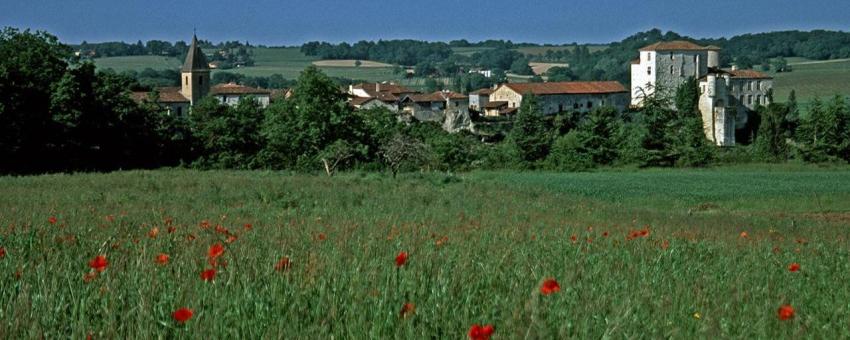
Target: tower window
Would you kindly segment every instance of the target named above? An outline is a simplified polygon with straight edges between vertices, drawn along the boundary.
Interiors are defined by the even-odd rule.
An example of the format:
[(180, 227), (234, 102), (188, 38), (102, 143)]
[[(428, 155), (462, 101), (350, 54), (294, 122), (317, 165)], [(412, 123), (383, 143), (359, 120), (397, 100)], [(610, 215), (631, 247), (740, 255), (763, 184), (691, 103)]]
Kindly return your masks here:
[(650, 66), (648, 67), (647, 68), (647, 74), (650, 75), (652, 74), (652, 67)]
[(203, 85), (203, 76), (199, 76), (199, 80), (198, 83), (199, 85)]
[(187, 76), (185, 77), (184, 78), (184, 83), (185, 85), (189, 85), (189, 83), (188, 76)]
[(675, 74), (674, 73), (674, 66), (671, 65), (669, 69), (671, 75)]

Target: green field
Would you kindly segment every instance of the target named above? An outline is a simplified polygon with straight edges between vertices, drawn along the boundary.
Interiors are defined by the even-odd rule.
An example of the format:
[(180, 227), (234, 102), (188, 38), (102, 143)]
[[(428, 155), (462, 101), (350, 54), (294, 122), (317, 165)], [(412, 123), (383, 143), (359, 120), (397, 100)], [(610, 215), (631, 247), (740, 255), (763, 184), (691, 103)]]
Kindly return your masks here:
[(147, 68), (151, 68), (157, 70), (178, 69), (183, 65), (177, 58), (161, 56), (122, 56), (120, 57), (97, 58), (93, 61), (97, 67), (102, 69), (111, 68), (117, 72), (121, 72), (130, 70), (141, 71)]
[(788, 62), (793, 68), (793, 72), (772, 74), (775, 78), (774, 84), (775, 92), (775, 100), (786, 101), (791, 89), (796, 90), (797, 99), (803, 109), (815, 96), (825, 100), (837, 94), (850, 96), (850, 60), (813, 62), (806, 60), (796, 60)]
[[(406, 174), (395, 180), (384, 174), (347, 173), (334, 178), (274, 172), (167, 170), (0, 178), (0, 286), (0, 333), (5, 338), (251, 338), (464, 338), (473, 323), (494, 325), (494, 339), (533, 338), (850, 338), (850, 290), (842, 288), (850, 277), (850, 169), (786, 165), (703, 169), (556, 173), (477, 172), (452, 176), (434, 173)], [(184, 325), (172, 320), (172, 312), (184, 306), (195, 313)], [(543, 296), (540, 284), (549, 277), (557, 281), (561, 291)], [(99, 274), (88, 266), (97, 255), (105, 255), (109, 265)], [(780, 321), (776, 310), (786, 303), (794, 307), (795, 317)], [(224, 245), (224, 254), (210, 261), (209, 248), (216, 243)], [(395, 258), (401, 251), (410, 254), (406, 264), (397, 268)], [(203, 281), (200, 274), (207, 269), (218, 270), (213, 281)], [(160, 252), (169, 256), (167, 265), (154, 262)], [(400, 314), (405, 303), (415, 304), (415, 311)], [(789, 272), (790, 263), (800, 263), (799, 272)], [(275, 266), (286, 256), (291, 266)]]

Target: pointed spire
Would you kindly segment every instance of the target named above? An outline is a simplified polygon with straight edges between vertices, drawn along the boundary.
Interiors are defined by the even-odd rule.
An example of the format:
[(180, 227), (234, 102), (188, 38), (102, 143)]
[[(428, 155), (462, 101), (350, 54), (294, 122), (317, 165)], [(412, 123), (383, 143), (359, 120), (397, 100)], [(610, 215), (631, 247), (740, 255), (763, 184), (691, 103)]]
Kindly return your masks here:
[(208, 62), (203, 52), (199, 46), (196, 34), (193, 34), (193, 38), (187, 54), (186, 59), (180, 71), (189, 72), (197, 70), (209, 70)]

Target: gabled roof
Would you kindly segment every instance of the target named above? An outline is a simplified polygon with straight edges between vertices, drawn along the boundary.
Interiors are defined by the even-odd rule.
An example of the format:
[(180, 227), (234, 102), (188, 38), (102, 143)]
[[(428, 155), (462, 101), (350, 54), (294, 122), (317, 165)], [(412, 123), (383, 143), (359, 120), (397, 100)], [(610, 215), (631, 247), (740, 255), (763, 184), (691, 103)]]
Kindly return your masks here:
[(464, 99), (468, 99), (468, 97), (459, 93), (448, 91), (436, 91), (436, 92), (425, 94), (416, 94), (405, 96), (405, 99), (409, 99), (415, 102), (443, 102), (447, 100), (452, 100), (456, 99), (460, 100)]
[(629, 92), (623, 85), (616, 81), (588, 81), (586, 82), (555, 82), (533, 83), (510, 83), (502, 85), (520, 94), (531, 93), (535, 95), (577, 94), (600, 94)]
[(483, 88), (485, 89), (481, 89), (471, 92), (470, 95), (491, 95), (494, 90), (491, 88)]
[(711, 50), (720, 50), (720, 48), (715, 46), (710, 46), (706, 47), (687, 41), (683, 41), (664, 41), (655, 43), (647, 46), (640, 49), (640, 51), (688, 51)]
[[(159, 103), (188, 103), (191, 101), (180, 93), (181, 88), (177, 87), (161, 87), (156, 89), (159, 93)], [(130, 98), (139, 103), (140, 103), (148, 99), (149, 92), (141, 91), (131, 92)]]
[(760, 79), (772, 79), (772, 77), (764, 73), (758, 71), (752, 70), (731, 70), (727, 72), (734, 78)]
[(219, 84), (214, 86), (210, 88), (210, 93), (214, 95), (226, 95), (230, 94), (237, 95), (271, 95), (271, 91), (264, 89), (255, 88), (247, 86), (240, 85), (233, 83), (226, 84)]
[(209, 64), (203, 52), (198, 44), (197, 37), (193, 35), (192, 43), (187, 54), (186, 59), (180, 71), (186, 72), (202, 70), (209, 70)]

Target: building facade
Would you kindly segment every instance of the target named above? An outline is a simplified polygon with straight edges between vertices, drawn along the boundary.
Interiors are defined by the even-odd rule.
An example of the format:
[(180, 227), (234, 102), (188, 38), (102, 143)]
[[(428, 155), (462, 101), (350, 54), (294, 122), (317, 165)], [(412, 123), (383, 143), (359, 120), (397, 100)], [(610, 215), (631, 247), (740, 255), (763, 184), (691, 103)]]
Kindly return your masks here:
[(631, 62), (631, 106), (640, 107), (647, 96), (658, 94), (672, 96), (678, 88), (689, 79), (697, 79), (700, 90), (699, 108), (706, 137), (720, 147), (735, 145), (736, 130), (745, 127), (752, 112), (760, 106), (769, 104), (773, 86), (772, 78), (763, 73), (751, 70), (722, 70), (719, 65), (720, 48), (712, 46), (705, 47), (686, 41), (657, 42), (639, 50), (639, 58)]
[(536, 83), (510, 83), (499, 86), (489, 97), (489, 103), (484, 106), (484, 114), (488, 116), (511, 114), (522, 105), (523, 97), (529, 94), (535, 95), (538, 99), (542, 113), (547, 115), (562, 112), (587, 112), (595, 108), (607, 106), (612, 107), (622, 112), (629, 106), (629, 92), (623, 85), (615, 81), (596, 81), (594, 82), (558, 82)]

